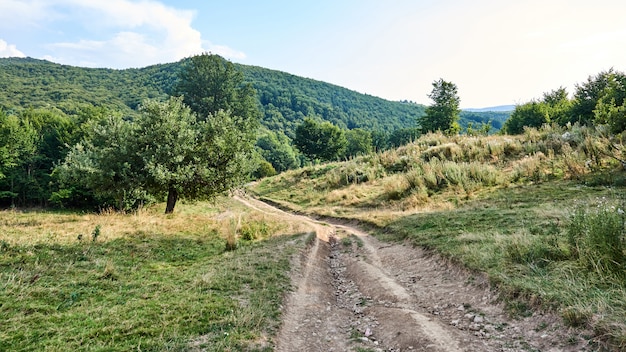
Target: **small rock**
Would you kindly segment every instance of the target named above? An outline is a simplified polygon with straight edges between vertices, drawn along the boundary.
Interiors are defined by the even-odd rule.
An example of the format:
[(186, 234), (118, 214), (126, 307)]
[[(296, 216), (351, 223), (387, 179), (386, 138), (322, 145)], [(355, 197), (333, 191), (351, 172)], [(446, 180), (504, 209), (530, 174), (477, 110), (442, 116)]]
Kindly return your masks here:
[(550, 335), (544, 334), (540, 336), (542, 337), (540, 338), (544, 339), (548, 337)]
[(464, 305), (461, 305), (457, 307), (457, 310), (460, 311), (464, 311), (465, 309)]
[(473, 323), (475, 324), (469, 324), (469, 329), (473, 331), (479, 331), (481, 330), (481, 326), (478, 324)]
[(475, 316), (473, 320), (475, 324), (476, 323), (479, 324), (484, 322), (484, 318), (481, 316)]
[(364, 342), (369, 342), (369, 339), (366, 337), (361, 337), (361, 341)]
[(472, 321), (474, 321), (472, 320), (476, 317), (475, 316), (474, 314), (467, 313), (469, 314), (465, 314), (464, 317), (469, 320)]
[(458, 319), (454, 320), (453, 320), (449, 323), (454, 326), (458, 326), (460, 324), (460, 320)]

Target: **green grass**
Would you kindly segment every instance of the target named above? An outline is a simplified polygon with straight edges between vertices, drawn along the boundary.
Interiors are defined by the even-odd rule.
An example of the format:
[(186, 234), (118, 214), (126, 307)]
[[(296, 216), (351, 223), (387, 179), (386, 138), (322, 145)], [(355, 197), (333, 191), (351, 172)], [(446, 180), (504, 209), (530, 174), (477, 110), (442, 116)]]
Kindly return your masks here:
[[(99, 230), (102, 234), (94, 242), (91, 235), (78, 238), (60, 240), (40, 235), (31, 235), (41, 241), (0, 240), (0, 351), (63, 351), (198, 350), (221, 351), (241, 350), (266, 351), (272, 350), (272, 337), (278, 328), (282, 298), (290, 288), (290, 257), (305, 245), (303, 235), (271, 236), (278, 233), (273, 224), (263, 225), (252, 215), (245, 215), (243, 223), (251, 216), (256, 219), (252, 226), (264, 239), (242, 241), (235, 251), (225, 251), (225, 240), (218, 223), (206, 220), (204, 226), (193, 224), (192, 231), (162, 226), (163, 231), (141, 229), (112, 236), (105, 220)], [(170, 217), (159, 215), (159, 221), (184, 223), (191, 216), (183, 211)], [(0, 216), (37, 218), (36, 212), (22, 215), (3, 214)], [(116, 221), (131, 221), (133, 216), (115, 215)], [(69, 214), (67, 219), (75, 219), (77, 215)], [(201, 208), (191, 214), (196, 217)], [(275, 230), (267, 235), (268, 228)]]

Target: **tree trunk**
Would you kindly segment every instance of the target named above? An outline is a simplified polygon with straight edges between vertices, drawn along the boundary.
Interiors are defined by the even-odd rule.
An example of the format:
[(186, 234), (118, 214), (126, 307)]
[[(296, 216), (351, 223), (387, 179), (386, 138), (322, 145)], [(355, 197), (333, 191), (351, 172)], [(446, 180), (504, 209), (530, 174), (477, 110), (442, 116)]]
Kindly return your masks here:
[(165, 214), (169, 214), (173, 212), (178, 198), (178, 193), (176, 189), (172, 187), (170, 187), (168, 192), (167, 203), (166, 207)]

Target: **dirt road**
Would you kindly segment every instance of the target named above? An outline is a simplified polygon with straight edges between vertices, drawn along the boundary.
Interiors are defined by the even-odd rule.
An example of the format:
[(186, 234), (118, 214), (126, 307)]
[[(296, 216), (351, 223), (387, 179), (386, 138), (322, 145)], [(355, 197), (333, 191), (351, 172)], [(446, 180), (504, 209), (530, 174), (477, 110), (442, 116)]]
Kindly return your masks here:
[(563, 326), (559, 318), (550, 314), (534, 313), (531, 317), (512, 319), (505, 313), (495, 294), (481, 277), (462, 270), (437, 256), (407, 245), (383, 243), (354, 227), (339, 223), (332, 224), (318, 221), (304, 216), (290, 214), (254, 199), (239, 197), (240, 201), (248, 206), (276, 217), (308, 224), (317, 236), (309, 247), (294, 263), (293, 283), (296, 288), (286, 299), (281, 328), (276, 338), (276, 350), (280, 352), (305, 351), (574, 351), (591, 351), (578, 332)]

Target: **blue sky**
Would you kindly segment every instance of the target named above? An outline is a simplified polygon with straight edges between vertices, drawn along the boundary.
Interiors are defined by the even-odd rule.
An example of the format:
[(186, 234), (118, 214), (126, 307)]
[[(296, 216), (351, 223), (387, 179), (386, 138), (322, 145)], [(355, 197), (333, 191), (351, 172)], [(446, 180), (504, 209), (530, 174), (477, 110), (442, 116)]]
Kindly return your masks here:
[(428, 105), (432, 82), (440, 78), (453, 82), (458, 86), (461, 106), (467, 108), (522, 103), (541, 97), (542, 93), (564, 86), (572, 93), (576, 84), (610, 67), (626, 72), (626, 2), (619, 0), (438, 0), (266, 0), (204, 0), (0, 0), (0, 56), (28, 56), (65, 64), (89, 67), (129, 68), (174, 61), (206, 50), (219, 54), (234, 62), (279, 70), (332, 83), (361, 92), (393, 100), (410, 100)]

